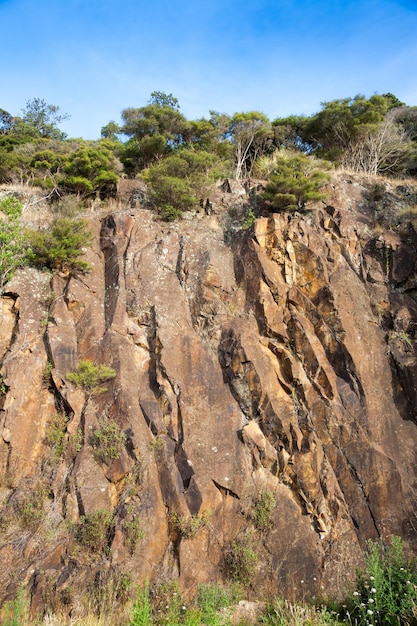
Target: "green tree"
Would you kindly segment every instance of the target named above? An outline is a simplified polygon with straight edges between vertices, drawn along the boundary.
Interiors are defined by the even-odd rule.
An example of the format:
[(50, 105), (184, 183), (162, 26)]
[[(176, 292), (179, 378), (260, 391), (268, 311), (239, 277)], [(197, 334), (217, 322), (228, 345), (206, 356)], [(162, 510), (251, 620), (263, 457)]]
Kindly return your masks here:
[(12, 121), (13, 119), (10, 113), (9, 113), (5, 110), (1, 108), (0, 109), (0, 135), (9, 133), (12, 125)]
[(153, 92), (150, 103), (145, 107), (124, 109), (121, 114), (123, 122), (121, 132), (130, 138), (126, 145), (126, 150), (122, 152), (120, 158), (127, 169), (129, 175), (134, 176), (139, 171), (177, 148), (186, 144), (190, 133), (190, 124), (179, 111), (177, 101), (171, 94), (167, 95), (160, 92)]
[(60, 107), (55, 105), (47, 104), (45, 100), (38, 98), (34, 98), (26, 103), (26, 108), (22, 110), (22, 117), (16, 120), (13, 131), (18, 132), (27, 133), (35, 137), (37, 136), (45, 138), (49, 138), (62, 140), (67, 136), (56, 126), (63, 121), (69, 119), (69, 115), (60, 111)]
[(120, 127), (115, 121), (111, 120), (109, 123), (101, 128), (101, 137), (108, 139), (112, 141), (118, 141), (118, 137), (117, 136), (121, 131)]
[(160, 91), (152, 91), (150, 99), (148, 104), (159, 106), (163, 108), (171, 108), (175, 110), (179, 110), (180, 108), (179, 104), (178, 99), (173, 96), (172, 93), (168, 94), (164, 92)]
[(297, 154), (293, 156), (286, 156), (276, 159), (276, 170), (272, 173), (265, 190), (264, 197), (274, 209), (285, 210), (298, 210), (303, 209), (307, 201), (318, 200), (325, 200), (325, 195), (320, 190), (329, 180), (330, 176), (319, 168), (322, 166), (310, 157), (301, 154)]
[(230, 121), (229, 131), (233, 146), (234, 154), (235, 178), (238, 180), (245, 176), (250, 176), (256, 159), (272, 147), (272, 132), (271, 123), (265, 115), (259, 112), (236, 113)]

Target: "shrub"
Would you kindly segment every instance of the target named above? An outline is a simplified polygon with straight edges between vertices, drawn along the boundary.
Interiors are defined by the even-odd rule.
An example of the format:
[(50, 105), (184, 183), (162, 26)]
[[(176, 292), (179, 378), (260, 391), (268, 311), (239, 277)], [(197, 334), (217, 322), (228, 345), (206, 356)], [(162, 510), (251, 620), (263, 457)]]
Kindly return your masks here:
[(260, 496), (254, 503), (254, 522), (257, 529), (263, 531), (270, 529), (273, 525), (272, 513), (276, 505), (276, 500), (273, 494), (268, 491), (264, 491)]
[(103, 419), (99, 421), (99, 426), (93, 433), (92, 443), (94, 450), (94, 456), (97, 462), (109, 465), (120, 457), (126, 442), (126, 435), (121, 429), (119, 425), (114, 420), (104, 421)]
[(414, 623), (416, 618), (417, 594), (417, 571), (416, 564), (405, 559), (402, 538), (392, 536), (390, 544), (386, 545), (382, 542), (368, 541), (365, 567), (357, 572), (357, 589), (352, 593), (349, 614), (351, 620), (359, 625), (372, 624), (388, 625)]
[(28, 231), (27, 235), (31, 246), (31, 262), (37, 266), (71, 273), (79, 271), (84, 272), (91, 270), (91, 266), (80, 258), (83, 253), (83, 248), (90, 243), (92, 236), (91, 232), (87, 229), (87, 223), (83, 220), (70, 219), (65, 217), (57, 216), (53, 221), (51, 229), (46, 231)]
[(76, 539), (81, 545), (95, 553), (106, 550), (110, 541), (114, 525), (112, 513), (106, 509), (100, 509), (81, 517), (80, 521), (75, 530)]
[(255, 574), (258, 561), (258, 556), (254, 549), (252, 535), (247, 534), (233, 541), (225, 553), (225, 558), (226, 570), (234, 582), (240, 583), (245, 586), (249, 586), (251, 583)]
[(30, 603), (26, 593), (21, 589), (18, 593), (14, 601), (7, 601), (4, 606), (0, 614), (0, 618), (3, 618), (1, 622), (4, 626), (21, 626), (24, 624), (28, 623), (30, 610)]
[(303, 155), (297, 155), (295, 156), (283, 156), (276, 159), (276, 168), (272, 174), (266, 188), (264, 196), (274, 209), (287, 210), (298, 210), (304, 208), (307, 201), (317, 200), (324, 200), (326, 196), (319, 191), (329, 180), (329, 175), (323, 171), (319, 169), (319, 163), (310, 157)]
[(0, 201), (0, 211), (4, 216), (4, 218), (0, 216), (0, 293), (4, 286), (12, 277), (16, 269), (27, 264), (29, 259), (28, 252), (28, 246), (25, 235), (21, 228), (19, 221), (22, 210), (22, 206), (14, 196), (9, 196)]
[(146, 580), (144, 589), (139, 589), (133, 606), (132, 613), (132, 618), (129, 626), (148, 626), (152, 624), (152, 620), (150, 600), (149, 585), (148, 580)]
[(138, 515), (137, 516), (133, 510), (128, 510), (128, 514), (130, 517), (130, 519), (126, 519), (123, 524), (124, 541), (127, 548), (130, 554), (133, 555), (134, 552), (138, 543), (144, 536), (144, 531), (141, 527), (140, 519)]
[(101, 383), (116, 377), (116, 372), (113, 368), (103, 365), (96, 365), (90, 360), (86, 359), (80, 361), (76, 370), (67, 375), (67, 379), (85, 392), (90, 396), (96, 395), (107, 390), (107, 387)]
[(184, 515), (174, 512), (171, 516), (172, 523), (177, 529), (183, 538), (194, 538), (200, 530), (209, 522), (211, 515), (209, 511), (205, 511), (200, 515), (193, 515), (188, 517)]
[(55, 457), (60, 458), (62, 457), (64, 451), (66, 440), (66, 429), (68, 418), (64, 413), (56, 413), (53, 417), (48, 425), (45, 436), (45, 441), (50, 447)]
[(44, 483), (38, 483), (30, 492), (22, 494), (13, 504), (14, 511), (23, 527), (33, 531), (40, 525), (44, 516), (44, 506), (48, 496), (48, 489)]

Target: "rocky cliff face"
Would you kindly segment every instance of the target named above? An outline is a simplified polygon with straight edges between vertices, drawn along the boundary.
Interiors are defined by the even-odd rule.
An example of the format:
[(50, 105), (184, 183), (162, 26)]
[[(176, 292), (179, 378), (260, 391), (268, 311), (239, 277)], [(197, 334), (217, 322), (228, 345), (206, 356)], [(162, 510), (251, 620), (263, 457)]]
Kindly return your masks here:
[[(69, 605), (90, 586), (115, 573), (129, 573), (135, 581), (178, 579), (182, 589), (192, 596), (200, 582), (218, 582), (239, 574), (257, 594), (276, 592), (292, 596), (340, 593), (354, 573), (367, 539), (400, 534), (412, 551), (416, 549), (417, 362), (415, 358), (417, 233), (411, 220), (397, 220), (398, 209), (416, 201), (415, 190), (405, 187), (375, 187), (341, 177), (328, 186), (328, 201), (305, 214), (275, 214), (259, 218), (249, 229), (238, 228), (221, 202), (238, 207), (247, 201), (244, 195), (223, 194), (211, 215), (201, 214), (174, 224), (158, 223), (148, 209), (120, 207), (110, 214), (89, 214), (95, 242), (85, 255), (94, 270), (80, 277), (50, 275), (28, 268), (17, 273), (0, 299), (0, 404), (1, 594), (9, 597), (21, 581), (31, 588), (35, 607), (54, 599)], [(81, 358), (110, 366), (117, 372), (100, 394), (87, 394), (67, 380)], [(117, 459), (97, 455), (97, 431), (115, 422), (126, 435)]]

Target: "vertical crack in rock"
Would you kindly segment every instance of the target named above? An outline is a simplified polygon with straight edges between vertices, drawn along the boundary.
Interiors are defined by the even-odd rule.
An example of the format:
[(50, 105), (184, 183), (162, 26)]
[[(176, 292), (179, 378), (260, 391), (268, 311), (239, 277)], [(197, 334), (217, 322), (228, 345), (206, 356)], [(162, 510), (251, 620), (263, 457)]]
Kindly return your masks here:
[(116, 310), (120, 286), (119, 282), (120, 278), (120, 271), (117, 246), (114, 240), (117, 233), (117, 226), (112, 214), (103, 219), (100, 235), (100, 246), (103, 253), (104, 259), (105, 294), (104, 299), (105, 325), (107, 330), (112, 324)]

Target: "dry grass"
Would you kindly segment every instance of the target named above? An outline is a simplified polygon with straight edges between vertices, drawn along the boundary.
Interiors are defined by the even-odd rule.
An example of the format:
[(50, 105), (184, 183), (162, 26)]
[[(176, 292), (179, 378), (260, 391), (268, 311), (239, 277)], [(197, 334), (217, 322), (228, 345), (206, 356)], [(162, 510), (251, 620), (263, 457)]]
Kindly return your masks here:
[(412, 187), (417, 193), (417, 179), (410, 177), (403, 177), (385, 176), (381, 174), (368, 174), (354, 171), (341, 166), (334, 169), (334, 170), (331, 176), (337, 180), (344, 180), (346, 177), (355, 181), (364, 186), (374, 185), (376, 183), (382, 183), (389, 187), (395, 187), (399, 185)]

